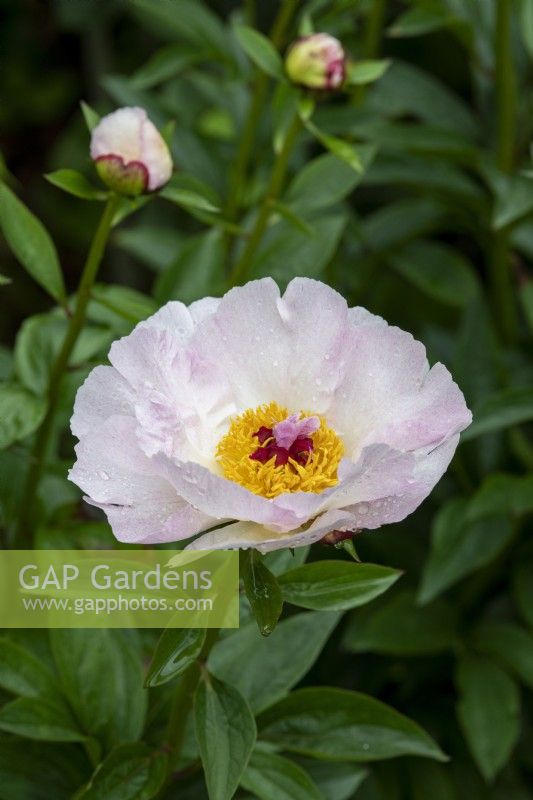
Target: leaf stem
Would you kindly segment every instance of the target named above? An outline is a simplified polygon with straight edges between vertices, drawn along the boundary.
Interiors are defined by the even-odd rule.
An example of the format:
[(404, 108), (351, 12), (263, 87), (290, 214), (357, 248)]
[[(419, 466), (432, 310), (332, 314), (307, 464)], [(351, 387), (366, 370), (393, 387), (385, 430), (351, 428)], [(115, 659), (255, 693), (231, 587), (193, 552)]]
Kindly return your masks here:
[[(511, 35), (512, 0), (497, 0), (496, 5), (495, 38), (495, 88), (497, 123), (496, 142), (496, 158), (499, 169), (505, 173), (510, 173), (513, 166), (516, 130), (516, 84), (513, 61)], [(515, 339), (517, 326), (515, 300), (513, 294), (511, 267), (511, 254), (508, 234), (505, 230), (494, 233), (489, 260), (492, 302), (497, 324), (504, 341), (509, 344)]]
[(48, 407), (46, 415), (37, 433), (31, 455), (31, 459), (22, 499), (21, 507), (15, 539), (16, 546), (23, 548), (30, 547), (32, 542), (30, 527), (33, 509), (39, 484), (61, 394), (61, 386), (72, 352), (86, 320), (86, 310), (111, 229), (113, 220), (118, 206), (119, 197), (112, 193), (108, 199), (103, 213), (92, 241), (77, 292), (76, 306), (72, 315), (60, 350), (52, 366), (48, 386)]
[[(266, 73), (258, 71), (257, 76), (251, 89), (252, 97), (248, 113), (244, 125), (233, 166), (230, 175), (227, 201), (224, 210), (226, 219), (231, 222), (235, 221), (241, 206), (245, 179), (256, 139), (257, 131), (264, 107), (270, 79)], [(281, 5), (272, 27), (270, 35), (270, 39), (275, 48), (279, 49), (283, 43), (287, 29), (298, 6), (298, 0), (284, 0)], [(227, 231), (225, 242), (228, 255), (232, 240), (233, 233)]]
[(278, 198), (283, 187), (290, 155), (297, 136), (301, 129), (301, 121), (298, 113), (296, 113), (286, 133), (283, 144), (275, 159), (268, 187), (254, 224), (242, 252), (233, 269), (230, 276), (230, 285), (234, 286), (246, 277), (250, 269), (257, 249), (261, 242), (273, 212), (273, 204)]

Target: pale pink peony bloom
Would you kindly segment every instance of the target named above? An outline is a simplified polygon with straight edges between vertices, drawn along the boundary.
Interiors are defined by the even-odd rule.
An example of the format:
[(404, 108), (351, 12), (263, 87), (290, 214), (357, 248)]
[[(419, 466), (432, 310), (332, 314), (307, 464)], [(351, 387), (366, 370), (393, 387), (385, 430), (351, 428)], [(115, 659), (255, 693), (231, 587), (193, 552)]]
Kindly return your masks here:
[(161, 188), (171, 178), (173, 165), (169, 150), (162, 136), (148, 117), (144, 109), (137, 107), (124, 107), (102, 118), (92, 132), (90, 148), (90, 153), (101, 179), (111, 188), (123, 194), (136, 195)]
[(341, 87), (346, 77), (346, 69), (347, 59), (341, 43), (334, 37), (326, 33), (316, 33), (297, 39), (288, 49), (285, 61), (286, 74), (293, 83), (311, 89), (326, 91), (332, 91)]
[(459, 434), (472, 420), (463, 395), (443, 365), (428, 366), (424, 346), (410, 335), (361, 308), (348, 308), (344, 298), (323, 283), (303, 278), (291, 281), (282, 297), (274, 280), (266, 278), (229, 291), (222, 299), (206, 298), (188, 306), (172, 301), (110, 348), (110, 365), (95, 368), (77, 394), (71, 428), (78, 440), (77, 460), (69, 476), (86, 494), (88, 502), (104, 510), (119, 541), (151, 544), (195, 538), (188, 546), (195, 549), (251, 547), (264, 551), (313, 543), (332, 531), (372, 529), (404, 519), (420, 505), (446, 470), (458, 444)]

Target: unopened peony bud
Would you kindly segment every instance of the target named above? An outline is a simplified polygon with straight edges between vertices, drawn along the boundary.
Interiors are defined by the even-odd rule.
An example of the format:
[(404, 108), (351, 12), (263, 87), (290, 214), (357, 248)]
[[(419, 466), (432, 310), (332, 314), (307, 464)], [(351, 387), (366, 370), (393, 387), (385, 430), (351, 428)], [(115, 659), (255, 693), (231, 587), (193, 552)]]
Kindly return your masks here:
[(158, 189), (168, 182), (172, 173), (172, 159), (168, 148), (160, 133), (148, 117), (144, 109), (137, 107), (125, 107), (103, 117), (92, 133), (90, 152), (100, 178), (107, 186), (120, 194), (135, 196)]
[(310, 89), (331, 91), (341, 87), (346, 77), (346, 56), (340, 41), (326, 33), (318, 33), (296, 40), (290, 47), (286, 55), (285, 66), (287, 75), (292, 82)]

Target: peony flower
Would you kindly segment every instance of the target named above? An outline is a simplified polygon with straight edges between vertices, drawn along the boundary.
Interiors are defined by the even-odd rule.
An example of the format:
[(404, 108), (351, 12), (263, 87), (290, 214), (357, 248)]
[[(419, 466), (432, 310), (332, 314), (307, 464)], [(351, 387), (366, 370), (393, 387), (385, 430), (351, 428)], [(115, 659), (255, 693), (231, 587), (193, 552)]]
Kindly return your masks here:
[(273, 279), (266, 278), (229, 291), (222, 299), (206, 298), (188, 306), (172, 301), (110, 348), (110, 365), (95, 368), (77, 393), (71, 429), (79, 441), (70, 479), (86, 493), (88, 502), (104, 510), (119, 541), (151, 544), (195, 538), (188, 546), (195, 549), (251, 547), (264, 551), (313, 543), (333, 531), (371, 529), (402, 520), (424, 500), (446, 470), (470, 417), (463, 395), (442, 363), (429, 368), (423, 344), (360, 307), (349, 308), (343, 298), (325, 284), (304, 278), (292, 279), (282, 297)]
[(340, 41), (326, 33), (317, 33), (296, 40), (290, 47), (286, 54), (285, 65), (286, 74), (292, 82), (310, 89), (331, 91), (341, 87), (346, 77), (346, 56)]
[(105, 184), (118, 193), (133, 196), (158, 189), (168, 182), (172, 173), (172, 159), (168, 148), (160, 133), (148, 117), (144, 109), (136, 107), (124, 107), (102, 118), (92, 132), (90, 148), (90, 153), (100, 178)]

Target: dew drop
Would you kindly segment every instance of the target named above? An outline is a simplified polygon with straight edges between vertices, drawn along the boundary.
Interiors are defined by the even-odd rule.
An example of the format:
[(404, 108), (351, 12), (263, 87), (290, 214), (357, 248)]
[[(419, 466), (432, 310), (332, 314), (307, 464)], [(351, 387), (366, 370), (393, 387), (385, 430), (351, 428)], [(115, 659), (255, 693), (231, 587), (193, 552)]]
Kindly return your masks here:
[(109, 476), (110, 477), (108, 473), (104, 471), (100, 471), (102, 472), (99, 472), (99, 476), (101, 479), (106, 481), (109, 480)]

